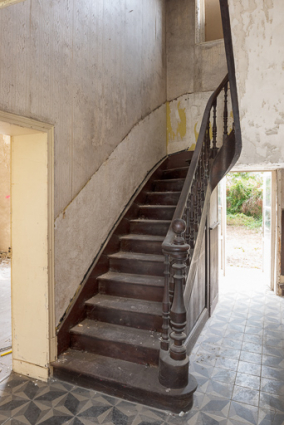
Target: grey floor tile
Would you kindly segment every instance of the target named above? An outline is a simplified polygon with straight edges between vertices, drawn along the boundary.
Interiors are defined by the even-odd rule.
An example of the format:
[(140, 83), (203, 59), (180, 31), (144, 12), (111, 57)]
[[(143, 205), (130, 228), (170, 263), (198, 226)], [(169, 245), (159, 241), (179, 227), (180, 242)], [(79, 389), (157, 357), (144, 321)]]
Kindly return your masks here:
[(228, 369), (224, 369), (215, 367), (211, 376), (211, 380), (217, 381), (218, 382), (222, 382), (230, 384), (234, 384), (236, 376), (236, 372), (232, 370)]
[(262, 357), (261, 354), (253, 353), (252, 353), (248, 351), (241, 351), (240, 356), (240, 360), (243, 361), (247, 362), (261, 365), (262, 361)]
[(260, 376), (261, 372), (261, 366), (256, 364), (246, 362), (242, 361), (239, 361), (238, 368), (238, 372), (253, 375)]
[(266, 355), (272, 356), (281, 357), (283, 358), (284, 354), (284, 350), (281, 348), (266, 346), (264, 344), (263, 349), (263, 354)]
[(262, 392), (260, 392), (260, 406), (267, 409), (274, 410), (277, 412), (283, 413), (284, 415), (284, 396), (279, 396)]
[(281, 370), (267, 366), (262, 366), (261, 377), (264, 378), (273, 379), (278, 380), (284, 382), (284, 372), (281, 368)]
[(284, 396), (284, 382), (275, 380), (273, 379), (262, 378), (261, 381), (261, 391), (279, 396), (280, 395)]
[(273, 410), (267, 410), (260, 408), (258, 414), (258, 425), (273, 425), (273, 421), (275, 416), (275, 411)]
[(235, 371), (237, 370), (238, 366), (238, 360), (226, 358), (224, 357), (219, 357), (216, 362), (215, 365), (215, 367), (221, 368), (228, 369)]
[(230, 338), (225, 337), (222, 342), (222, 347), (231, 348), (239, 350), (241, 350), (243, 342), (238, 340), (228, 339)]
[(249, 424), (257, 425), (258, 415), (258, 408), (250, 405), (236, 402), (232, 401), (231, 404), (229, 414), (229, 419), (234, 419), (241, 422)]
[(235, 384), (233, 393), (232, 400), (243, 403), (258, 407), (259, 403), (259, 391), (247, 388), (241, 387), (236, 385)]
[(260, 388), (260, 377), (258, 376), (241, 373), (237, 373), (236, 379), (235, 382), (236, 385), (248, 388), (255, 390), (259, 390)]
[(255, 344), (251, 342), (244, 341), (242, 345), (242, 350), (245, 351), (253, 353), (260, 354), (262, 353), (263, 347), (261, 344)]
[(262, 336), (246, 333), (245, 332), (243, 340), (246, 342), (248, 342), (256, 344), (262, 344)]
[(263, 355), (262, 358), (262, 363), (263, 365), (272, 367), (282, 369), (283, 371), (284, 367), (284, 358), (282, 357), (271, 356), (267, 355)]

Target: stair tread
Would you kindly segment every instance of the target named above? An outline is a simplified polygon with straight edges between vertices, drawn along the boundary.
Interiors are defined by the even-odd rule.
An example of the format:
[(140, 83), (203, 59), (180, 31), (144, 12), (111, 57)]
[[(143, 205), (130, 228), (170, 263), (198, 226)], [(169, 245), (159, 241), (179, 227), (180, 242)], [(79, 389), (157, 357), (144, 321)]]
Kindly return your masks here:
[(71, 333), (107, 341), (113, 341), (124, 344), (137, 346), (141, 346), (144, 348), (159, 349), (159, 336), (161, 335), (156, 332), (152, 331), (134, 328), (97, 321), (89, 319), (86, 319), (71, 329)]
[(138, 284), (153, 286), (164, 286), (164, 279), (163, 277), (147, 275), (133, 274), (114, 272), (110, 271), (98, 277), (99, 280), (115, 280), (119, 282)]
[(161, 205), (157, 204), (159, 205), (147, 204), (141, 204), (143, 205), (139, 205), (140, 210), (142, 208), (151, 208), (155, 209), (158, 208), (163, 209), (167, 208), (174, 209), (176, 208), (176, 205)]
[(181, 167), (171, 168), (163, 170), (164, 173), (171, 172), (179, 170), (188, 170), (189, 166), (183, 166), (185, 167)]
[(164, 256), (162, 255), (150, 254), (140, 253), (121, 251), (116, 252), (116, 253), (109, 255), (109, 258), (124, 259), (136, 260), (149, 261), (160, 262), (164, 262)]
[(138, 234), (133, 233), (125, 235), (124, 235), (120, 237), (120, 239), (127, 240), (133, 240), (148, 241), (157, 242), (157, 241), (162, 243), (163, 242), (165, 238), (162, 236), (151, 235), (145, 234)]
[[(165, 195), (167, 196), (172, 194), (174, 195), (178, 195), (176, 194), (181, 193), (181, 191), (149, 191), (145, 193), (148, 195)], [(161, 180), (164, 181), (166, 180)]]
[(140, 300), (136, 299), (114, 296), (106, 295), (102, 294), (98, 294), (86, 301), (86, 305), (90, 307), (98, 306), (105, 308), (137, 313), (142, 314), (148, 314), (157, 315), (161, 316), (162, 312), (162, 305), (160, 302)]
[(174, 178), (170, 179), (171, 178), (167, 179), (158, 179), (154, 180), (154, 183), (161, 182), (161, 183), (170, 182), (178, 182), (185, 181), (185, 178)]
[(124, 398), (137, 403), (142, 403), (162, 409), (166, 410), (170, 404), (174, 412), (186, 411), (191, 408), (192, 399), (192, 395), (196, 388), (197, 384), (194, 378), (190, 376), (190, 384), (184, 389), (172, 389), (170, 391), (159, 383), (158, 375), (159, 371), (158, 366), (149, 366), (87, 352), (69, 349), (61, 354), (57, 360), (52, 363), (55, 373), (61, 380), (63, 376), (67, 381), (92, 388), (102, 392)]
[(140, 218), (136, 219), (133, 219), (129, 221), (132, 222), (139, 223), (143, 223), (145, 222), (151, 224), (158, 224), (156, 223), (169, 224), (170, 226), (171, 220), (154, 219)]

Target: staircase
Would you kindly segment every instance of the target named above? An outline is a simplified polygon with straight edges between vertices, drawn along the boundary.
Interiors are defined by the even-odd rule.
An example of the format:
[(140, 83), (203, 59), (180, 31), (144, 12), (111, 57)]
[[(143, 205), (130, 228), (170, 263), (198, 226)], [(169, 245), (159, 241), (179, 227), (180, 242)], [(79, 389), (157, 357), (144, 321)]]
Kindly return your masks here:
[[(167, 157), (142, 189), (121, 221), (109, 242), (88, 281), (80, 302), (71, 312), (58, 336), (60, 355), (57, 361), (52, 364), (54, 376), (61, 379), (134, 401), (162, 408), (168, 408), (170, 403), (174, 411), (188, 410), (192, 404), (192, 395), (197, 386), (194, 378), (185, 389), (168, 389), (159, 383), (158, 372), (161, 333), (162, 329), (162, 303), (164, 288), (164, 257), (162, 253), (162, 244), (171, 222), (187, 173), (192, 153), (187, 151)], [(100, 274), (103, 266), (104, 272)]]

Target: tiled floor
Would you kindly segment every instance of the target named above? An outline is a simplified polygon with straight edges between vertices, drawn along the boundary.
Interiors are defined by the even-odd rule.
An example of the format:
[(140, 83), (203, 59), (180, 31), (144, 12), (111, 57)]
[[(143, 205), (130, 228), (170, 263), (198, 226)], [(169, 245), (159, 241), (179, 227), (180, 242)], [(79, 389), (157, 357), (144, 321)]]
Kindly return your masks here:
[(239, 425), (244, 424), (279, 425), (284, 423), (284, 299), (277, 297), (265, 286), (263, 276), (259, 271), (229, 268), (226, 279), (221, 279), (220, 288), (220, 301), (212, 317), (208, 322), (192, 352), (190, 369), (198, 381), (199, 386), (195, 395), (194, 406), (190, 412), (175, 415), (128, 402), (93, 391), (87, 390), (54, 380), (46, 383), (24, 378), (14, 374), (0, 383), (0, 424), (15, 425), (35, 425), (39, 424), (58, 425), (64, 424), (73, 425), (109, 424), (122, 425), (166, 424), (185, 425)]

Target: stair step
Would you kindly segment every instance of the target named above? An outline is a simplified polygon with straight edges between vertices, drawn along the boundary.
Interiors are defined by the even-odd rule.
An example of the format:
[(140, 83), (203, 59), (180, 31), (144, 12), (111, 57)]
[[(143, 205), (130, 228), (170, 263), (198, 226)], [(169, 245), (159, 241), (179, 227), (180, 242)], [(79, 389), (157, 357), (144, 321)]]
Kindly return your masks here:
[(133, 328), (86, 319), (79, 324), (71, 329), (71, 348), (87, 351), (106, 356), (122, 359), (136, 363), (145, 364), (158, 365), (159, 357), (159, 338), (160, 334), (151, 331)]
[(181, 191), (183, 187), (185, 179), (178, 178), (176, 179), (166, 179), (156, 180), (153, 182), (154, 190), (157, 191)]
[(124, 273), (150, 275), (159, 276), (163, 276), (164, 270), (164, 255), (159, 255), (134, 253), (119, 251), (119, 252), (109, 255), (110, 270)]
[(130, 232), (132, 233), (143, 234), (151, 234), (155, 235), (166, 236), (168, 230), (171, 222), (171, 220), (156, 220), (138, 219), (134, 219), (130, 221)]
[(162, 244), (164, 240), (164, 236), (148, 235), (133, 234), (129, 234), (120, 237), (121, 245), (121, 250), (127, 252), (125, 251), (136, 252), (154, 254), (162, 254)]
[(98, 294), (90, 299), (85, 303), (87, 310), (87, 318), (94, 319), (103, 322), (105, 322), (130, 327), (161, 332), (162, 322), (162, 304), (158, 302), (139, 300), (128, 298), (118, 297), (101, 294)]
[(147, 204), (154, 205), (177, 205), (180, 196), (180, 192), (175, 192), (177, 191), (171, 192), (158, 192), (154, 191), (156, 192), (147, 192)]
[(113, 272), (108, 272), (98, 277), (100, 293), (117, 296), (161, 302), (163, 298), (164, 279), (163, 277), (146, 275), (119, 273)]
[(171, 220), (173, 216), (176, 206), (170, 205), (140, 205), (139, 208), (139, 218), (149, 219), (166, 220)]
[(190, 376), (190, 384), (186, 389), (169, 391), (158, 383), (158, 367), (149, 367), (109, 357), (69, 349), (58, 358), (58, 360), (52, 363), (54, 377), (67, 381), (73, 384), (89, 388), (138, 403), (143, 403), (161, 409), (170, 409), (175, 412), (186, 411), (190, 409), (192, 405), (192, 395), (196, 388), (196, 382), (194, 378)]
[(186, 167), (175, 168), (164, 170), (162, 174), (162, 178), (183, 178), (185, 179), (188, 171), (189, 166), (184, 166)]

